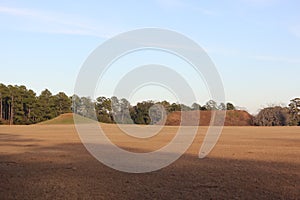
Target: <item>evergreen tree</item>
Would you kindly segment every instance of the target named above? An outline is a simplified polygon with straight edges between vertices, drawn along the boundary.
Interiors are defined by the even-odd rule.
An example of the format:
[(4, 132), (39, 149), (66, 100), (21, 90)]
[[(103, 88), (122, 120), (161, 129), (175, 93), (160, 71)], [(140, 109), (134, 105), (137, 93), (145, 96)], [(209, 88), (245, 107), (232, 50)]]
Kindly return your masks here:
[(37, 122), (48, 120), (53, 118), (57, 116), (57, 113), (55, 109), (54, 99), (51, 92), (47, 89), (43, 90), (39, 96), (38, 95), (35, 112), (34, 114), (37, 116)]
[(53, 97), (55, 106), (56, 114), (57, 115), (59, 115), (65, 113), (71, 112), (71, 104), (72, 104), (71, 100), (65, 93), (61, 92), (58, 93), (58, 94)]

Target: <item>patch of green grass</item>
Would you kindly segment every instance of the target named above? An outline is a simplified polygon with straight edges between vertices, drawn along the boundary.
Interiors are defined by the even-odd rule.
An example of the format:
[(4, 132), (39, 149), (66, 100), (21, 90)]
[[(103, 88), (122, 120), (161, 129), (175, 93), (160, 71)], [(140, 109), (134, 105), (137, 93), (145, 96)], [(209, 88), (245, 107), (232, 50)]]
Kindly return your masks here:
[(39, 124), (46, 125), (51, 125), (60, 124), (65, 125), (70, 124), (74, 124), (74, 118), (75, 118), (77, 123), (84, 123), (82, 124), (90, 123), (94, 122), (94, 121), (88, 118), (82, 117), (82, 116), (71, 113), (66, 113), (68, 114), (63, 114), (53, 119), (39, 123)]

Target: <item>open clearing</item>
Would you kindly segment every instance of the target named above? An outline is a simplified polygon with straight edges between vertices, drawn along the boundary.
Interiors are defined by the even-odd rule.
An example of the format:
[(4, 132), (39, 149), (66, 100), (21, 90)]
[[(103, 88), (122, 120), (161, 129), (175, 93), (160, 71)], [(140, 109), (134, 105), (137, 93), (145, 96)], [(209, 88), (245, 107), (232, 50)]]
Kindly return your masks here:
[[(204, 136), (208, 127), (200, 127), (197, 136), (188, 151), (178, 160), (169, 166), (158, 171), (145, 174), (128, 174), (111, 169), (102, 164), (90, 155), (82, 144), (73, 125), (34, 125), (30, 126), (0, 126), (0, 199), (298, 199), (300, 195), (300, 127), (225, 127), (219, 141), (213, 151), (204, 159), (198, 159), (197, 155)], [(126, 149), (141, 152), (152, 151), (165, 145), (173, 136), (178, 127), (165, 127), (161, 133), (150, 139), (134, 139), (122, 134), (117, 125), (102, 125), (113, 142)]]

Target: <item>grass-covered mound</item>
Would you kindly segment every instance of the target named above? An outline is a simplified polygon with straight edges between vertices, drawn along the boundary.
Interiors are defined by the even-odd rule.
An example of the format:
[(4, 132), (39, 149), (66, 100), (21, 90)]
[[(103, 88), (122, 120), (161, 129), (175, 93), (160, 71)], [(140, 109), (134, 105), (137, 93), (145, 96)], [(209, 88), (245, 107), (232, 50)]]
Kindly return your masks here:
[(92, 122), (92, 120), (72, 113), (67, 113), (59, 116), (50, 120), (45, 121), (38, 124), (47, 125), (64, 124), (74, 124), (74, 117), (75, 117), (77, 122), (80, 123), (88, 123)]

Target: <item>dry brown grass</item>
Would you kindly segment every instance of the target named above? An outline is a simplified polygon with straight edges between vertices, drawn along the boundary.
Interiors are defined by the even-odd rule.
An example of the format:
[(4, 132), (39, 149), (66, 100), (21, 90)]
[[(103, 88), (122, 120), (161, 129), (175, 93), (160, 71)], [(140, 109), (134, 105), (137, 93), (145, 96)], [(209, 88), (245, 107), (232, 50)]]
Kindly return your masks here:
[[(172, 112), (167, 116), (166, 125), (172, 125), (179, 126), (181, 122), (181, 120), (182, 114), (186, 120), (187, 119), (183, 125), (193, 126), (197, 125), (202, 126), (209, 126), (211, 120), (212, 114), (212, 112), (225, 112), (223, 111), (183, 111), (185, 112), (175, 111), (177, 112)], [(252, 125), (253, 117), (248, 112), (241, 110), (228, 110), (227, 112), (226, 110), (226, 115), (224, 123), (225, 126), (250, 126)], [(200, 116), (200, 120), (198, 119)]]
[[(300, 195), (300, 127), (225, 127), (217, 145), (208, 157), (200, 160), (197, 155), (207, 127), (200, 127), (194, 142), (185, 155), (171, 165), (158, 171), (145, 174), (129, 174), (113, 170), (100, 163), (89, 154), (81, 143), (73, 125), (35, 125), (31, 126), (0, 126), (0, 199), (297, 199)], [(151, 151), (163, 146), (173, 137), (178, 127), (165, 127), (159, 135), (150, 139), (134, 139), (122, 134), (117, 126), (104, 124), (103, 127), (113, 142), (126, 149), (141, 152)]]

